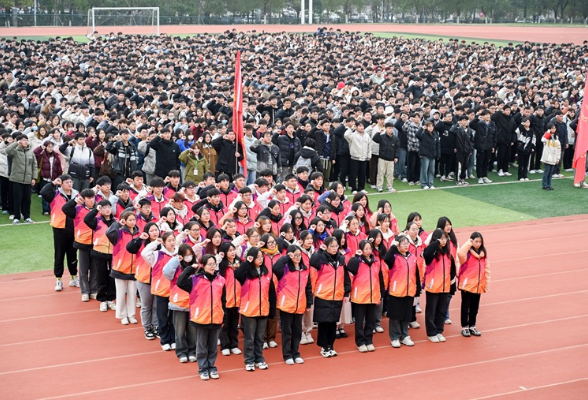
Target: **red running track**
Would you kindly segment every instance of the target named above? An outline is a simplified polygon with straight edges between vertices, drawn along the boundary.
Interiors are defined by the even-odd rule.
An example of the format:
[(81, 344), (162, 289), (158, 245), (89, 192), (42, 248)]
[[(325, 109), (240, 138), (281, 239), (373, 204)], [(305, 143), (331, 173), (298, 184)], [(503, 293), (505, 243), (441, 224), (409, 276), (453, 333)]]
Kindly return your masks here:
[[(79, 290), (66, 287), (62, 293), (52, 292), (54, 280), (50, 271), (0, 276), (0, 329), (4, 335), (0, 347), (0, 398), (8, 400), (71, 399), (139, 399), (184, 398), (190, 394), (206, 399), (344, 399), (492, 399), (496, 398), (534, 400), (561, 398), (584, 400), (588, 398), (588, 285), (588, 246), (588, 215), (582, 215), (457, 230), (462, 243), (475, 228), (484, 233), (492, 268), (490, 292), (482, 296), (478, 327), (483, 333), (482, 337), (463, 338), (460, 334), (459, 319), (460, 296), (454, 297), (450, 309), (454, 324), (446, 327), (447, 343), (429, 343), (423, 328), (409, 332), (417, 345), (413, 348), (391, 349), (387, 335), (387, 320), (383, 320), (386, 334), (375, 334), (376, 353), (361, 354), (354, 348), (352, 324), (346, 328), (351, 337), (336, 341), (337, 359), (322, 359), (316, 345), (300, 346), (305, 365), (286, 366), (282, 361), (279, 349), (265, 350), (265, 355), (270, 366), (268, 371), (245, 372), (242, 356), (219, 357), (217, 363), (221, 377), (219, 381), (202, 382), (197, 376), (197, 364), (180, 364), (172, 352), (162, 352), (157, 342), (144, 340), (140, 325), (122, 326), (114, 317), (114, 312), (100, 313), (97, 302), (81, 303)], [(424, 314), (418, 314), (418, 321), (424, 326)]]
[[(160, 25), (160, 32), (171, 34), (221, 33), (229, 30), (236, 29), (243, 32), (255, 30), (259, 32), (264, 30), (268, 32), (314, 32), (320, 27), (328, 26), (330, 28), (353, 32), (387, 32), (420, 34), (508, 41), (526, 41), (552, 43), (571, 43), (580, 44), (588, 38), (588, 27), (572, 27), (537, 25), (520, 26), (475, 24), (466, 24), (462, 25), (452, 24), (425, 25), (413, 24), (336, 24), (324, 25), (319, 25)], [(87, 27), (0, 27), (0, 36), (64, 36), (85, 35), (89, 33)], [(98, 27), (99, 33), (122, 32), (136, 34), (152, 34), (152, 27), (139, 26), (109, 27)]]

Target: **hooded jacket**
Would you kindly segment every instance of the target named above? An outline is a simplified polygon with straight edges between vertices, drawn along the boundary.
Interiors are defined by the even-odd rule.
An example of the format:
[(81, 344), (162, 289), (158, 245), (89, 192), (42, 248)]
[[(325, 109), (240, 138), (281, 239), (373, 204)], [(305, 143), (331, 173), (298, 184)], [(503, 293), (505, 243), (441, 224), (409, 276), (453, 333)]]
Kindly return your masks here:
[(5, 148), (0, 150), (4, 154), (12, 160), (9, 180), (12, 182), (22, 184), (31, 184), (32, 179), (36, 179), (37, 173), (37, 161), (32, 149), (29, 145), (25, 148), (21, 147), (18, 142), (14, 142)]

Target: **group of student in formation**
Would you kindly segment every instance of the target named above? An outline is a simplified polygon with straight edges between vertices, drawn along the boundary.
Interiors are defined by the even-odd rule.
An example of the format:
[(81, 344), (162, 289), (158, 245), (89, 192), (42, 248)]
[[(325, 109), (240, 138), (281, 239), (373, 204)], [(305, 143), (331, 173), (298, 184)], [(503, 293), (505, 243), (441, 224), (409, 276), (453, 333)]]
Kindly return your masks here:
[[(421, 312), (419, 298), (422, 289), (426, 292), (425, 322), (428, 339), (433, 343), (444, 342), (444, 326), (449, 321), (448, 305), (457, 288), (461, 291), (461, 332), (464, 337), (481, 336), (475, 325), (481, 294), (488, 290), (490, 269), (482, 235), (475, 231), (460, 248), (449, 218), (441, 216), (433, 233), (424, 232), (420, 213), (412, 212), (402, 230), (388, 200), (380, 200), (372, 210), (366, 193), (358, 192), (349, 200), (341, 183), (335, 182), (325, 189), (322, 174), (301, 166), (277, 185), (271, 175), (259, 178), (249, 187), (240, 173), (233, 176), (206, 174), (199, 185), (189, 181), (180, 184), (180, 171), (171, 171), (165, 179), (153, 177), (148, 188), (143, 182), (143, 175), (139, 170), (112, 192), (109, 177), (99, 178), (94, 189), (74, 190), (71, 177), (65, 174), (43, 188), (41, 195), (50, 205), (55, 247), (56, 291), (62, 291), (65, 255), (71, 277), (70, 286), (80, 286), (83, 301), (99, 300), (101, 311), (114, 310), (123, 325), (139, 323), (135, 315), (139, 293), (141, 321), (147, 341), (158, 338), (164, 351), (174, 350), (180, 362), (197, 362), (201, 380), (219, 379), (216, 364), (219, 344), (222, 356), (243, 354), (246, 371), (267, 370), (263, 349), (278, 347), (276, 333), (279, 320), (283, 358), (287, 365), (303, 364), (298, 345), (315, 343), (310, 330), (317, 326), (316, 342), (324, 358), (336, 357), (335, 339), (347, 336), (343, 325), (355, 321), (355, 345), (361, 353), (374, 352), (373, 334), (385, 332), (380, 321), (388, 316), (391, 347), (414, 346), (407, 329), (419, 327), (415, 314)], [(244, 340), (242, 351), (238, 344), (239, 329), (243, 330)]]

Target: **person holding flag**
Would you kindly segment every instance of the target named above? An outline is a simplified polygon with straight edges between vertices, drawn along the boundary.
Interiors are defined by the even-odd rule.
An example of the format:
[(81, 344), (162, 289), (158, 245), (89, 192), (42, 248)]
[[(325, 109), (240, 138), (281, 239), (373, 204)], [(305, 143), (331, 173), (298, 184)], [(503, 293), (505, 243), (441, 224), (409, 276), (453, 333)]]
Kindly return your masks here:
[(573, 168), (575, 169), (574, 186), (580, 188), (588, 188), (588, 184), (585, 182), (586, 172), (586, 158), (588, 150), (588, 103), (586, 100), (586, 96), (588, 92), (588, 81), (587, 79), (584, 91), (584, 96), (577, 121), (576, 137), (574, 158), (573, 159)]

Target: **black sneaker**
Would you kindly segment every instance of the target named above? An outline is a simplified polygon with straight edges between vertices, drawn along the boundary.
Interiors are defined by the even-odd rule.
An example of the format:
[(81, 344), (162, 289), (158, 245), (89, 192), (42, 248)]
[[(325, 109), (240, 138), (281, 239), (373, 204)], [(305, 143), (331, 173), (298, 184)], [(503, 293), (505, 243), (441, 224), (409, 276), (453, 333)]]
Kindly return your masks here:
[(341, 339), (340, 331), (338, 330), (336, 330), (335, 338), (337, 339)]
[(481, 332), (480, 332), (475, 328), (477, 327), (470, 327), (469, 330), (472, 335), (477, 336), (481, 336)]
[(150, 340), (154, 340), (156, 337), (154, 333), (151, 329), (147, 329), (144, 331), (144, 335), (145, 339)]
[(155, 337), (160, 338), (160, 334), (157, 328), (152, 328), (152, 331), (155, 336)]
[(347, 338), (348, 336), (348, 334), (343, 330), (345, 329), (341, 329), (340, 328), (339, 333), (342, 339), (343, 338)]
[(462, 336), (466, 337), (470, 337), (470, 329), (468, 328), (462, 328), (461, 335), (462, 333)]

